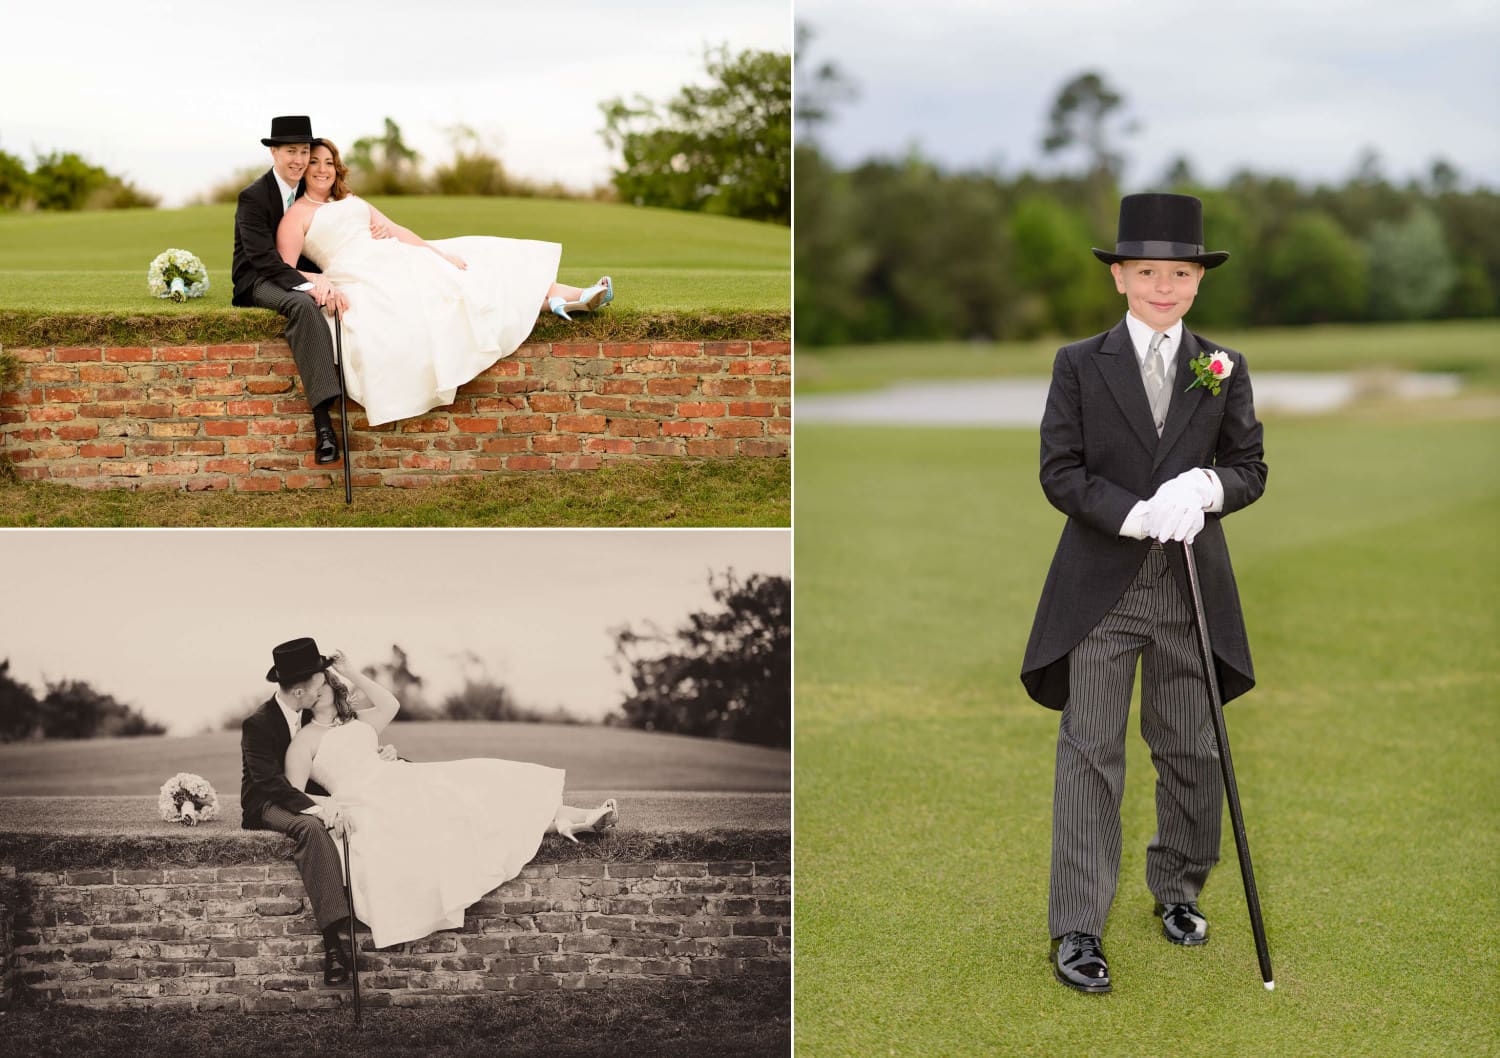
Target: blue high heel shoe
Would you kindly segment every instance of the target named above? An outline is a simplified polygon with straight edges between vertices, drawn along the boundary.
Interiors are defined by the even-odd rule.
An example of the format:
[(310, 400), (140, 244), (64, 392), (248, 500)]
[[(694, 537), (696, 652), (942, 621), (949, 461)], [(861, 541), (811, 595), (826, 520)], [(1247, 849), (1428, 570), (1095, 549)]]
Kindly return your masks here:
[(581, 292), (580, 300), (589, 310), (593, 311), (608, 305), (614, 299), (614, 291), (611, 278), (603, 275), (597, 283)]
[[(561, 296), (551, 296), (548, 301), (549, 310), (556, 315), (572, 323), (572, 318), (567, 311), (569, 304), (566, 299)], [(570, 304), (576, 309), (583, 306), (579, 303), (575, 302)]]

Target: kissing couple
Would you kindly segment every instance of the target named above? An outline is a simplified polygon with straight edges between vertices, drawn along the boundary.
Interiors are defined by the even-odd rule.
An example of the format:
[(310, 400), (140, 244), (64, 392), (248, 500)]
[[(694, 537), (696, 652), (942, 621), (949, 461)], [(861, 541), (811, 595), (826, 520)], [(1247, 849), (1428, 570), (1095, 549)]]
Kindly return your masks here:
[(260, 142), (270, 149), (272, 168), (238, 194), (232, 270), (234, 306), (268, 308), (287, 318), (285, 333), (313, 413), (315, 462), (332, 464), (340, 455), (328, 411), (340, 391), (335, 357), (334, 314), (339, 314), (345, 385), (373, 427), (453, 403), (457, 388), (518, 348), (534, 328), (539, 312), (549, 311), (568, 320), (571, 312), (598, 310), (614, 299), (614, 286), (607, 275), (586, 290), (556, 282), (562, 247), (558, 243), (480, 236), (425, 241), (349, 191), (347, 170), (334, 143), (314, 136), (308, 116), (273, 117), (270, 135)]
[[(395, 695), (350, 664), (341, 650), (324, 657), (313, 638), (298, 638), (275, 646), (266, 679), (278, 685), (274, 695), (242, 723), (242, 827), (284, 833), (295, 842), (293, 855), (324, 942), (324, 982), (339, 986), (349, 981), (351, 913), (370, 928), (375, 947), (387, 947), (463, 926), (464, 909), (518, 873), (535, 855), (545, 834), (558, 833), (576, 842), (578, 833), (606, 831), (618, 823), (617, 802), (612, 798), (590, 811), (563, 805), (564, 771), (535, 764), (488, 758), (417, 764), (397, 758), (394, 746), (379, 746), (379, 736), (401, 708)], [(353, 908), (346, 899), (340, 852), (331, 835), (347, 838)]]

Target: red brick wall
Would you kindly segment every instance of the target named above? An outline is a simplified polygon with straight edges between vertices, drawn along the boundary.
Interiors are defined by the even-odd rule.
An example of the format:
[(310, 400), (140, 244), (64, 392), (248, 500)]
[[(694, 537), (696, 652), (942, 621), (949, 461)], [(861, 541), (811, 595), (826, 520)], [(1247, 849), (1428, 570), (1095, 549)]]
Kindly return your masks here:
[[(426, 1005), (474, 994), (597, 987), (634, 980), (790, 973), (790, 865), (785, 862), (577, 862), (532, 865), (468, 910), (463, 928), (388, 949), (373, 949), (366, 933), (360, 962), (362, 1001), (372, 1007)], [(281, 862), (213, 868), (99, 869), (20, 873), (13, 942), (16, 988), (31, 1000), (95, 1006), (264, 1011), (330, 1007), (348, 1000), (349, 992), (321, 985), (321, 941), (294, 866)]]
[[(354, 404), (350, 416), (353, 481), (356, 486), (420, 487), (448, 478), (498, 471), (586, 470), (624, 462), (686, 457), (786, 456), (790, 437), (790, 345), (786, 341), (527, 344), (460, 389), (454, 405), (372, 430)], [(312, 458), (312, 422), (288, 348), (276, 343), (142, 348), (64, 347), (9, 350), (23, 368), (18, 386), (0, 394), (0, 447), (23, 479), (56, 481), (86, 487), (261, 491), (335, 487), (343, 482), (340, 465), (318, 466)]]

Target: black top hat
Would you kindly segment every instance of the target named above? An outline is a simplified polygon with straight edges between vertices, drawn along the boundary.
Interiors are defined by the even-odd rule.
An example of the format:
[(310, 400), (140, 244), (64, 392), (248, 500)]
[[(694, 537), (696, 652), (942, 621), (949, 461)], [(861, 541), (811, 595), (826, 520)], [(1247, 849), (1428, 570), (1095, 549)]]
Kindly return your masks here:
[(261, 140), (263, 145), (270, 146), (303, 143), (310, 143), (314, 138), (309, 117), (304, 115), (296, 116), (279, 116), (272, 119), (270, 136)]
[(1210, 269), (1221, 264), (1230, 257), (1226, 251), (1207, 251), (1203, 244), (1202, 202), (1194, 196), (1162, 193), (1143, 193), (1126, 196), (1121, 200), (1117, 234), (1117, 245), (1114, 252), (1093, 248), (1093, 252), (1100, 260), (1111, 264), (1128, 260), (1176, 260), (1197, 262)]
[(325, 669), (332, 664), (332, 659), (322, 656), (314, 640), (304, 637), (285, 642), (273, 648), (273, 665), (265, 677), (268, 681), (286, 684), (298, 683)]

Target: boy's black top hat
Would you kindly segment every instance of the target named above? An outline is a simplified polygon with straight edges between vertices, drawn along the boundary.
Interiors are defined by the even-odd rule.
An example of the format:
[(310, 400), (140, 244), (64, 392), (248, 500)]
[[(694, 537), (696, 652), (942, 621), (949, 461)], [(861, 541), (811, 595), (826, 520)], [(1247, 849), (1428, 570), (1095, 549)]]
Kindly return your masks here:
[(272, 119), (270, 136), (261, 140), (264, 146), (273, 146), (302, 143), (311, 143), (314, 138), (311, 129), (310, 118), (306, 116), (279, 116)]
[(1125, 196), (1121, 199), (1116, 245), (1114, 252), (1093, 248), (1092, 252), (1102, 261), (1111, 264), (1128, 260), (1177, 260), (1197, 262), (1210, 269), (1221, 264), (1230, 256), (1226, 251), (1207, 251), (1203, 244), (1202, 202), (1194, 196), (1162, 193), (1144, 193)]
[(268, 681), (286, 684), (297, 683), (325, 669), (332, 663), (332, 659), (322, 656), (314, 640), (304, 637), (285, 642), (273, 648), (273, 664), (266, 677)]

